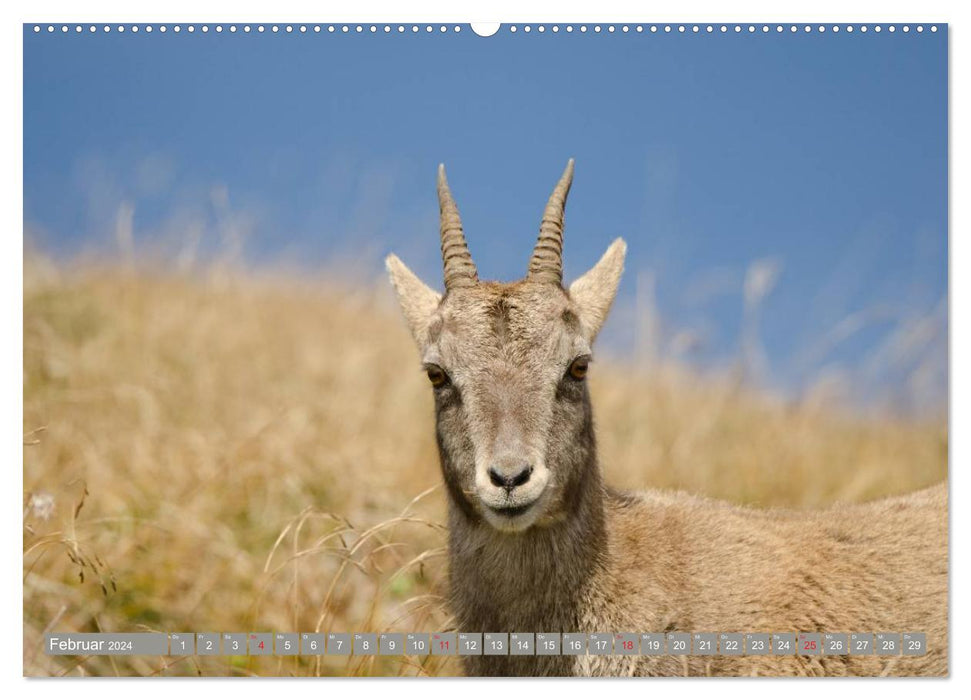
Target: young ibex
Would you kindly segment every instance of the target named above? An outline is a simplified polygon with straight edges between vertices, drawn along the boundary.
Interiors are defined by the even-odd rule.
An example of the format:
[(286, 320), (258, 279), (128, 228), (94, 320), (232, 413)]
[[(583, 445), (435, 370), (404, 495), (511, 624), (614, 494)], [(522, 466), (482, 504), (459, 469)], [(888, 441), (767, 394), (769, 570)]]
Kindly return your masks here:
[(925, 632), (928, 652), (920, 656), (530, 656), (465, 656), (465, 670), (472, 675), (883, 675), (942, 675), (947, 673), (947, 498), (945, 485), (866, 505), (847, 505), (819, 512), (768, 511), (743, 508), (680, 493), (617, 494), (602, 484), (586, 377), (593, 343), (614, 300), (627, 246), (618, 238), (590, 271), (566, 288), (562, 285), (562, 239), (564, 208), (573, 175), (572, 159), (549, 199), (525, 280), (507, 284), (479, 280), (442, 167), (438, 179), (445, 295), (432, 291), (393, 254), (386, 259), (389, 273), (435, 395), (437, 437), (449, 509), (450, 602), (461, 632)]

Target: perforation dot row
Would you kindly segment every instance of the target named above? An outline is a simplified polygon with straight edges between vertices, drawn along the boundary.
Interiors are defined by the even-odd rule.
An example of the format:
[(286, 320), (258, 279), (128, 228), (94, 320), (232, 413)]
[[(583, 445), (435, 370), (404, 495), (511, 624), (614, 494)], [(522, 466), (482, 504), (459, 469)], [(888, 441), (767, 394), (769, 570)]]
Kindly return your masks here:
[[(561, 27), (555, 24), (548, 29), (555, 33), (562, 31), (569, 33), (576, 31), (583, 33), (590, 31), (594, 33), (636, 32), (665, 33), (726, 33), (730, 32), (767, 33), (799, 32), (808, 33), (814, 32), (821, 33), (829, 32), (836, 33), (843, 31), (850, 33), (857, 31), (864, 33), (871, 31), (879, 33), (884, 30), (893, 33), (899, 30), (908, 34), (912, 29), (922, 34), (925, 30), (924, 25), (882, 26), (884, 25), (829, 25), (704, 25), (572, 25)], [(521, 31), (528, 33), (535, 31), (542, 33), (547, 32), (547, 27), (543, 25), (534, 26), (523, 25)], [(513, 34), (520, 30), (516, 25), (510, 25), (507, 30)], [(933, 25), (928, 28), (932, 32), (938, 32), (938, 27)]]
[(188, 32), (242, 33), (319, 33), (323, 32), (332, 33), (390, 33), (394, 31), (401, 33), (409, 32), (416, 33), (423, 31), (427, 33), (437, 32), (442, 33), (451, 32), (458, 33), (462, 31), (461, 26), (403, 25), (240, 25), (171, 25), (104, 25), (100, 26), (94, 25), (49, 25), (45, 26), (33, 25), (34, 33), (46, 32), (77, 33), (113, 32), (122, 33), (127, 32), (136, 33), (140, 32), (151, 33), (155, 31), (162, 33), (171, 32), (175, 33)]
[[(89, 33), (103, 32), (132, 33), (172, 32), (231, 33), (344, 33), (459, 33), (463, 30), (459, 25), (256, 25), (177, 25), (33, 25), (33, 32)], [(551, 32), (610, 33), (703, 33), (768, 33), (772, 32), (807, 33), (871, 32), (878, 33), (885, 31), (895, 33), (899, 28), (895, 25), (884, 26), (880, 25), (817, 25), (575, 25), (521, 25), (510, 25), (504, 29), (511, 33)], [(898, 30), (908, 34), (912, 29), (921, 34), (926, 28), (922, 25), (901, 25)], [(939, 27), (931, 25), (928, 31), (937, 32)]]

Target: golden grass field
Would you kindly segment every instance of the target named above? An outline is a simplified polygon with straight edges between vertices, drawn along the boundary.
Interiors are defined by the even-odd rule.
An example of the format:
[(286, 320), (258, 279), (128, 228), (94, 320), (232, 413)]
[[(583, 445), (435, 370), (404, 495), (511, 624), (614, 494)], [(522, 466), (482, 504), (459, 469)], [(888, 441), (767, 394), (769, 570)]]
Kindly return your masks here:
[[(435, 631), (451, 625), (442, 598), (446, 573), (444, 504), (433, 432), (432, 398), (410, 337), (385, 284), (357, 288), (279, 275), (211, 269), (191, 274), (117, 263), (57, 264), (30, 252), (24, 268), (24, 674), (32, 675), (452, 675), (460, 668), (440, 657), (46, 657), (41, 648), (45, 631), (119, 631), (212, 632), (239, 631)], [(838, 500), (861, 501), (920, 488), (947, 477), (947, 413), (920, 421), (857, 413), (819, 400), (786, 401), (733, 382), (666, 365), (648, 372), (603, 359), (590, 372), (602, 466), (614, 486), (675, 488), (760, 506), (819, 507)]]

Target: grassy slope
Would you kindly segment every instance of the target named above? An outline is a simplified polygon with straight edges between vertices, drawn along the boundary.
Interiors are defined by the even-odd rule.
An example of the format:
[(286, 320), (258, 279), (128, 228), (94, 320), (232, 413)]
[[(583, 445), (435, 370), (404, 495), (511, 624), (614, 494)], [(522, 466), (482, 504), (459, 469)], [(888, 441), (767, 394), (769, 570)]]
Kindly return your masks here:
[[(24, 666), (26, 674), (207, 674), (456, 673), (456, 667), (439, 659), (151, 658), (56, 659), (39, 652), (44, 629), (88, 631), (334, 631), (443, 629), (449, 624), (441, 599), (444, 574), (443, 499), (433, 438), (431, 399), (412, 344), (385, 290), (331, 288), (210, 272), (198, 277), (127, 271), (119, 266), (63, 268), (30, 257), (25, 263), (24, 336)], [(947, 475), (946, 423), (923, 424), (849, 416), (829, 406), (785, 403), (723, 381), (668, 367), (644, 377), (631, 369), (601, 361), (590, 375), (603, 464), (609, 481), (618, 487), (673, 487), (764, 506), (816, 507), (838, 500), (863, 500), (925, 486)]]

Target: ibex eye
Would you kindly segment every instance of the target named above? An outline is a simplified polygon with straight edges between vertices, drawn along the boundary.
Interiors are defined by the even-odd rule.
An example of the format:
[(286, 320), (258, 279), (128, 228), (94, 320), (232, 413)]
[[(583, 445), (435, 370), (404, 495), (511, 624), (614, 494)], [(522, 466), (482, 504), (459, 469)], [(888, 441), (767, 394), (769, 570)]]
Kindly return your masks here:
[(448, 381), (448, 376), (441, 368), (436, 365), (430, 365), (425, 366), (427, 376), (433, 387), (438, 388), (445, 385)]
[(589, 356), (582, 356), (575, 359), (570, 365), (568, 373), (573, 379), (580, 380), (584, 379), (586, 377), (590, 360)]

